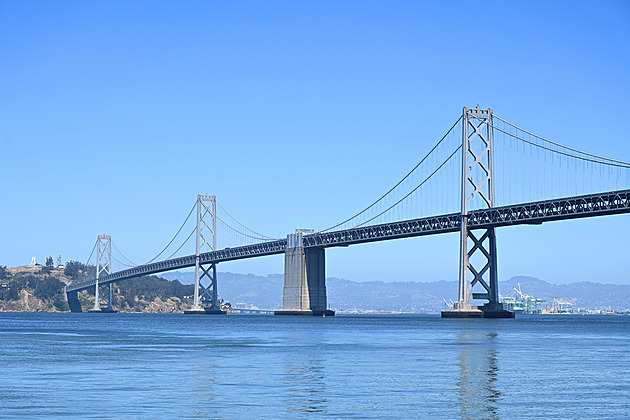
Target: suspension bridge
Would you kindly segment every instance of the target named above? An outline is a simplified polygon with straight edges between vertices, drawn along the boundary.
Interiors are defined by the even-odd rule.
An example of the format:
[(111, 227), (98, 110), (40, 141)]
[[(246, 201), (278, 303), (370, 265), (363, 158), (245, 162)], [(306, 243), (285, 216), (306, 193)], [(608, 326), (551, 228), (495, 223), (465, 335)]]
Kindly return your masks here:
[(320, 230), (297, 230), (283, 238), (271, 238), (251, 229), (232, 216), (213, 195), (200, 195), (176, 234), (154, 258), (142, 264), (135, 264), (120, 251), (109, 235), (99, 235), (85, 266), (95, 257), (95, 275), (89, 279), (73, 283), (65, 289), (72, 312), (82, 312), (77, 292), (90, 289), (95, 291), (95, 302), (91, 312), (113, 312), (113, 283), (172, 270), (195, 267), (194, 303), (186, 313), (219, 314), (217, 265), (224, 262), (280, 254), (285, 254), (283, 305), (276, 315), (335, 315), (328, 307), (325, 280), (325, 248), (454, 232), (460, 232), (458, 299), (453, 308), (442, 313), (442, 317), (513, 317), (514, 313), (504, 309), (499, 299), (496, 228), (507, 226), (630, 213), (630, 163), (579, 150), (539, 136), (495, 115), (492, 109), (477, 108), (463, 108), (463, 113), (431, 150), (395, 185), (364, 209), (334, 225)]

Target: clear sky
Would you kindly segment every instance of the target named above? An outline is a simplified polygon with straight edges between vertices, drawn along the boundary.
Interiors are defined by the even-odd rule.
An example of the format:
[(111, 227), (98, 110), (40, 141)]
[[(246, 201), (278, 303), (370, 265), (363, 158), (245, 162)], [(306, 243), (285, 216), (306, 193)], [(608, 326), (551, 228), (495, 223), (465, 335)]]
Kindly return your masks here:
[[(280, 238), (297, 228), (325, 228), (355, 213), (387, 190), (421, 159), (459, 116), (463, 106), (492, 107), (497, 114), (518, 125), (569, 146), (630, 162), (630, 119), (626, 108), (630, 94), (630, 3), (626, 1), (427, 2), (417, 1), (228, 1), (54, 1), (0, 0), (0, 265), (27, 265), (31, 258), (62, 255), (63, 260), (86, 260), (98, 233), (109, 233), (129, 258), (148, 260), (172, 237), (199, 193), (215, 194), (233, 215), (257, 231)], [(498, 229), (499, 278), (528, 274), (555, 283), (587, 281), (629, 284), (630, 214), (529, 226)], [(458, 237), (452, 234), (327, 250), (327, 275), (353, 280), (420, 281), (457, 279)], [(260, 274), (283, 272), (282, 255), (219, 265), (220, 270)]]

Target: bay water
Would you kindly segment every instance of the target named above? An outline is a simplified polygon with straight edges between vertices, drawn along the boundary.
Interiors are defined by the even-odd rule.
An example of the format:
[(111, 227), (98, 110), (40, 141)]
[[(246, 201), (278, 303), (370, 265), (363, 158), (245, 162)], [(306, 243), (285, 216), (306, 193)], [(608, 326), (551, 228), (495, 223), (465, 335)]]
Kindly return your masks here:
[(435, 315), (342, 315), (324, 318), (241, 315), (205, 316), (168, 314), (0, 313), (0, 418), (288, 418), (487, 418), (491, 419), (540, 418), (630, 418), (630, 316), (587, 316), (553, 315), (522, 316), (515, 319), (442, 319)]

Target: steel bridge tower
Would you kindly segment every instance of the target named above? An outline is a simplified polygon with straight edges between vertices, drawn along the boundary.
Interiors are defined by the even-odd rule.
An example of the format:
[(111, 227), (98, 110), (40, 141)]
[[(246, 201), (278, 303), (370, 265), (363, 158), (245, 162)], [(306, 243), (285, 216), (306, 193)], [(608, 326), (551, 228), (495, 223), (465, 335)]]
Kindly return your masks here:
[(215, 195), (198, 195), (197, 204), (196, 251), (195, 256), (195, 270), (194, 303), (192, 308), (183, 312), (190, 314), (224, 314), (219, 305), (217, 287), (217, 263), (208, 263), (204, 264), (202, 260), (202, 251), (206, 250), (213, 251), (217, 250), (217, 204)]
[(95, 301), (93, 309), (88, 310), (88, 312), (114, 312), (113, 305), (112, 283), (111, 282), (105, 285), (99, 285), (99, 278), (102, 274), (107, 275), (111, 274), (112, 270), (111, 235), (98, 235), (97, 240), (96, 272), (95, 295)]
[[(442, 311), (442, 317), (463, 318), (505, 318), (514, 317), (514, 313), (505, 310), (499, 301), (496, 235), (494, 227), (474, 230), (468, 227), (468, 211), (480, 208), (494, 208), (495, 194), (494, 147), (493, 130), (493, 109), (482, 109), (478, 106), (473, 109), (464, 106), (462, 121), (462, 163), (460, 253), (458, 301), (454, 305), (453, 310)], [(484, 299), (488, 302), (482, 306), (473, 306), (470, 299)], [(472, 292), (474, 287), (481, 292)]]

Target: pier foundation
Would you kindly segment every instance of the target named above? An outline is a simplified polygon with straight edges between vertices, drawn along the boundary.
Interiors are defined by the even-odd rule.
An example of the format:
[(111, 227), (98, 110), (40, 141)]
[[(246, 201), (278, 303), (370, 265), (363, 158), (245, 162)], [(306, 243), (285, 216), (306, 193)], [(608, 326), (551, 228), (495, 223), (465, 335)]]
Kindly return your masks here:
[(327, 299), (325, 279), (325, 257), (324, 248), (304, 248), (302, 244), (302, 232), (288, 235), (285, 253), (285, 260), (283, 302), (282, 310), (274, 311), (275, 315), (322, 316), (334, 316), (335, 312), (327, 308)]
[(494, 304), (488, 303), (482, 306), (474, 306), (468, 303), (467, 307), (458, 307), (457, 302), (454, 309), (442, 311), (440, 316), (443, 318), (514, 318), (516, 313), (504, 309), (502, 303)]
[(219, 315), (226, 314), (226, 311), (221, 310), (218, 306), (202, 307), (203, 306), (194, 307), (194, 305), (191, 309), (184, 310), (184, 314), (189, 314), (212, 315)]
[(67, 302), (71, 312), (82, 312), (82, 308), (80, 302), (78, 298), (78, 291), (68, 292), (66, 287), (66, 293), (65, 291)]

